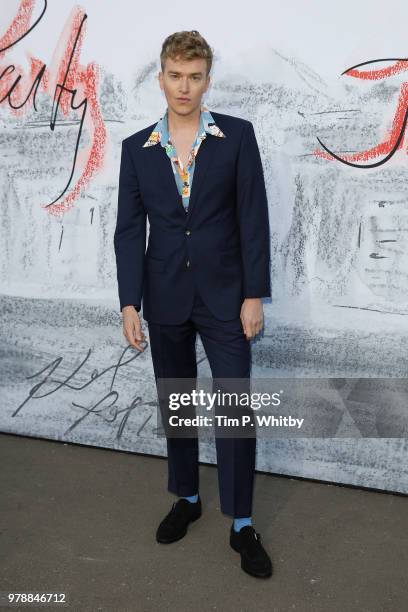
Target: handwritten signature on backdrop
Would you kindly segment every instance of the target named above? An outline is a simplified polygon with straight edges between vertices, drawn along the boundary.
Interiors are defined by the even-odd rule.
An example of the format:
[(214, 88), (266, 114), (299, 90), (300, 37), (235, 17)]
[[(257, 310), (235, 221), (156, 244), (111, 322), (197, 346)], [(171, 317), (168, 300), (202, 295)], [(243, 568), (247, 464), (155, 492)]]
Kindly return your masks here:
[[(361, 169), (378, 167), (384, 164), (393, 157), (397, 150), (401, 149), (403, 145), (403, 141), (408, 115), (408, 83), (403, 81), (398, 97), (397, 106), (390, 129), (382, 141), (374, 147), (363, 151), (350, 154), (341, 157), (332, 151), (317, 137), (324, 151), (318, 150), (313, 151), (315, 155), (329, 160), (336, 160), (344, 164)], [(394, 75), (408, 70), (408, 58), (384, 58), (370, 60), (360, 63), (349, 68), (342, 72), (342, 75), (346, 75), (353, 78), (372, 81), (385, 79)], [(382, 62), (396, 62), (389, 66), (379, 69), (360, 70), (361, 66), (366, 66)], [(370, 163), (357, 163), (364, 162), (371, 159), (377, 159), (377, 161)]]
[[(27, 37), (38, 25), (45, 15), (48, 1), (44, 0), (44, 5), (41, 13), (35, 22), (30, 26), (35, 0), (21, 0), (17, 13), (4, 34), (0, 38), (0, 103), (7, 102), (11, 112), (16, 118), (24, 115), (30, 103), (37, 112), (36, 97), (39, 90), (53, 99), (49, 128), (54, 131), (59, 110), (66, 117), (72, 109), (79, 115), (79, 126), (70, 174), (60, 193), (50, 202), (42, 206), (50, 213), (60, 217), (72, 207), (81, 193), (102, 166), (106, 144), (106, 130), (99, 106), (97, 92), (99, 73), (99, 67), (95, 62), (82, 66), (79, 60), (84, 34), (84, 24), (87, 16), (80, 7), (73, 8), (59, 39), (49, 68), (40, 60), (28, 53), (30, 64), (29, 75), (24, 75), (23, 67), (12, 64), (6, 65), (5, 58), (9, 51)], [(84, 126), (90, 133), (90, 144), (80, 150), (80, 141)], [(77, 161), (81, 164), (80, 175), (68, 194), (67, 192), (73, 179)], [(23, 88), (22, 78), (31, 82), (31, 87), (26, 94)]]
[[(62, 357), (58, 357), (27, 378), (38, 380), (29, 391), (27, 396), (13, 412), (12, 417), (16, 417), (32, 401), (39, 400), (63, 390), (69, 389), (70, 391), (80, 395), (82, 391), (87, 390), (91, 387), (95, 388), (98, 381), (99, 383), (108, 381), (108, 387), (104, 395), (93, 404), (89, 406), (73, 401), (72, 406), (83, 413), (75, 420), (63, 434), (68, 435), (85, 420), (93, 416), (99, 418), (104, 422), (117, 426), (116, 439), (119, 441), (134, 410), (139, 414), (140, 407), (150, 407), (151, 411), (143, 423), (138, 426), (137, 437), (143, 437), (142, 432), (146, 427), (154, 413), (158, 408), (158, 400), (145, 401), (140, 395), (136, 395), (128, 405), (121, 407), (119, 393), (114, 387), (120, 369), (126, 369), (136, 359), (140, 357), (141, 353), (136, 353), (129, 346), (124, 349), (117, 362), (111, 364), (99, 372), (96, 368), (84, 382), (74, 381), (75, 377), (82, 376), (87, 376), (84, 371), (89, 365), (89, 360), (92, 352), (90, 348), (84, 360), (68, 374), (62, 374), (58, 377), (58, 370), (65, 370), (65, 365)], [(160, 436), (164, 435), (162, 424), (161, 426), (153, 428), (152, 434)], [(125, 359), (125, 354), (129, 352), (133, 353), (131, 357)]]
[[(29, 100), (36, 111), (36, 95), (39, 89), (54, 98), (50, 120), (50, 129), (55, 130), (57, 114), (59, 110), (67, 117), (69, 110), (76, 110), (80, 116), (79, 127), (70, 175), (61, 192), (49, 203), (43, 206), (52, 214), (61, 215), (72, 207), (81, 192), (89, 183), (92, 177), (101, 169), (106, 143), (106, 131), (98, 103), (97, 89), (99, 72), (98, 65), (93, 62), (84, 67), (78, 62), (84, 35), (84, 24), (87, 16), (78, 5), (73, 9), (57, 44), (53, 62), (49, 68), (38, 59), (30, 55), (31, 66), (28, 78), (32, 79), (32, 86), (24, 99), (21, 82), (24, 71), (13, 64), (5, 65), (4, 58), (9, 50), (29, 35), (44, 17), (47, 9), (47, 0), (43, 0), (43, 9), (36, 21), (30, 27), (35, 0), (21, 0), (17, 13), (5, 33), (0, 39), (0, 103), (7, 101), (12, 113), (17, 116), (23, 113)], [(330, 149), (320, 138), (316, 137), (322, 148), (313, 151), (314, 156), (359, 168), (371, 168), (383, 165), (403, 146), (403, 139), (408, 117), (408, 83), (403, 82), (401, 86), (396, 109), (390, 130), (379, 144), (369, 149), (340, 156)], [(347, 69), (341, 74), (353, 78), (371, 81), (385, 79), (408, 69), (408, 58), (385, 58), (365, 61)], [(79, 151), (80, 139), (85, 125), (91, 134), (90, 144), (86, 150)], [(82, 173), (70, 192), (66, 194), (71, 184), (78, 158), (83, 162)], [(395, 62), (386, 68), (361, 70), (361, 67), (381, 62)], [(371, 159), (378, 160), (371, 163), (364, 163)]]

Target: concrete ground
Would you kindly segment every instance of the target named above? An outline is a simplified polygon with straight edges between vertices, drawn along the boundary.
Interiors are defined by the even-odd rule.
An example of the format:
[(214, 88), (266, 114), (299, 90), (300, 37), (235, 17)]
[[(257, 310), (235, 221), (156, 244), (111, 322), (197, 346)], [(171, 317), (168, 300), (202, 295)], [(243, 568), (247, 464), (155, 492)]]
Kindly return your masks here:
[[(229, 547), (230, 518), (220, 513), (216, 466), (200, 465), (200, 475), (203, 516), (190, 526), (186, 538), (169, 545), (159, 545), (155, 540), (156, 527), (176, 498), (166, 490), (167, 459), (3, 434), (0, 438), (1, 533), (0, 548), (0, 592), (64, 592), (69, 603), (65, 608), (73, 611), (146, 612), (184, 611), (329, 612), (397, 612), (408, 609), (407, 573), (408, 569), (408, 523), (407, 498), (403, 496), (257, 473), (254, 502), (254, 524), (271, 556), (275, 570), (271, 579), (263, 580), (250, 577), (240, 569), (240, 556)], [(58, 604), (47, 608), (18, 606), (20, 610), (59, 609)]]

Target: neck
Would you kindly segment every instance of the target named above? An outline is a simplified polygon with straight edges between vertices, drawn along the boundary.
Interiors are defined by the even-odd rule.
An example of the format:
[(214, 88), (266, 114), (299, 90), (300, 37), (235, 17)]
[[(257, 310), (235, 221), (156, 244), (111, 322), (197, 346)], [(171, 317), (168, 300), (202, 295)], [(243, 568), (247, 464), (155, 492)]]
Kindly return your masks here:
[(179, 114), (173, 110), (168, 106), (168, 124), (169, 132), (190, 131), (196, 131), (199, 125), (201, 109), (201, 103), (200, 106), (187, 115), (183, 115)]

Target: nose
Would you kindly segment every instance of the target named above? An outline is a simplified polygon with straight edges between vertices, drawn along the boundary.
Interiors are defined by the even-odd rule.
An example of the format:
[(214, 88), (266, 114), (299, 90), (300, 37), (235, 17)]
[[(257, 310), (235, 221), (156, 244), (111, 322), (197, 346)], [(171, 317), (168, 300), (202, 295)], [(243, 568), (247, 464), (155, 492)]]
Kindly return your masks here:
[(182, 77), (180, 84), (180, 89), (182, 93), (184, 93), (188, 92), (189, 88), (189, 86), (188, 77)]

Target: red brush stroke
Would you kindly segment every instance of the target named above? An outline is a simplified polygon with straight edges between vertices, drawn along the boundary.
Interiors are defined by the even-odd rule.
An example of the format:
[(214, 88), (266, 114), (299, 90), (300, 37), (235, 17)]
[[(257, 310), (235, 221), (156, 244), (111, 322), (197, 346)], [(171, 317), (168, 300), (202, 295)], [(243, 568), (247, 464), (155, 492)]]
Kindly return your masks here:
[(408, 69), (408, 60), (398, 60), (392, 65), (382, 69), (372, 70), (359, 70), (356, 68), (352, 68), (347, 70), (342, 74), (346, 74), (348, 76), (364, 80), (379, 80), (393, 76)]
[(21, 0), (17, 13), (5, 33), (0, 39), (0, 48), (3, 49), (8, 47), (16, 40), (22, 38), (25, 33), (29, 28), (31, 20), (34, 4), (33, 0)]
[[(350, 165), (354, 162), (365, 162), (372, 159), (377, 159), (387, 155), (389, 157), (375, 164), (378, 166), (388, 160), (397, 151), (403, 147), (405, 127), (407, 118), (408, 100), (408, 83), (404, 82), (401, 86), (396, 109), (390, 130), (389, 129), (382, 142), (369, 149), (356, 153), (345, 155), (340, 158), (331, 154), (325, 150), (317, 149), (313, 151), (314, 155), (331, 161), (338, 160)], [(350, 77), (365, 80), (378, 80), (387, 78), (408, 69), (408, 60), (402, 59), (385, 68), (376, 70), (360, 70), (354, 67), (347, 70), (343, 73)], [(365, 166), (356, 166), (364, 169)]]
[[(62, 200), (50, 205), (42, 205), (51, 214), (60, 216), (72, 208), (76, 200), (95, 174), (102, 168), (107, 138), (106, 130), (100, 110), (97, 96), (99, 73), (99, 66), (93, 62), (84, 66), (80, 64), (79, 58), (83, 41), (84, 30), (81, 30), (68, 72), (67, 65), (74, 48), (74, 41), (85, 14), (81, 7), (74, 7), (67, 21), (57, 43), (49, 68), (45, 67), (41, 61), (28, 53), (30, 64), (29, 77), (33, 82), (43, 65), (44, 69), (39, 88), (53, 99), (57, 85), (61, 83), (66, 74), (65, 87), (76, 91), (74, 95), (64, 90), (60, 98), (59, 110), (67, 117), (72, 109), (71, 102), (75, 96), (81, 96), (82, 100), (86, 99), (90, 113), (85, 113), (84, 124), (90, 135), (90, 145), (79, 152), (78, 159), (83, 160), (82, 172), (75, 184)], [(21, 0), (17, 13), (4, 35), (0, 39), (0, 48), (4, 49), (14, 41), (22, 37), (28, 30), (34, 6), (34, 0)], [(0, 96), (4, 97), (4, 92), (8, 90), (15, 79), (11, 72), (2, 77), (0, 84)], [(20, 80), (13, 90), (13, 103), (22, 96), (22, 86)], [(10, 108), (10, 112), (18, 118), (27, 112), (27, 106), (25, 105), (18, 109)], [(19, 74), (24, 74), (22, 67), (14, 65)], [(0, 63), (0, 71), (5, 70), (6, 65)]]

